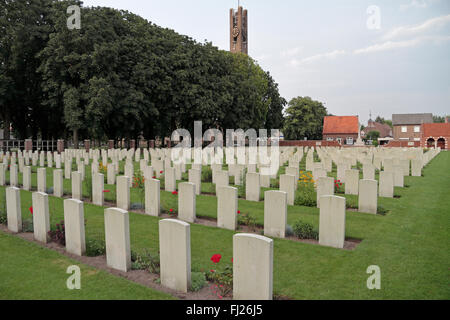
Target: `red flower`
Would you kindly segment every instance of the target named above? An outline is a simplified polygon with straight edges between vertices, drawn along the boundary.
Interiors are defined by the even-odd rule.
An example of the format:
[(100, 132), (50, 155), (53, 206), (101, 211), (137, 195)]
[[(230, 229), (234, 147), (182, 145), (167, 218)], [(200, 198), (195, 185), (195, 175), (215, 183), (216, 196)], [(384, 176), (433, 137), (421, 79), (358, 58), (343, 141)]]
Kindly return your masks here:
[(160, 174), (163, 174), (163, 171), (160, 171)]
[(103, 190), (103, 193), (109, 193), (111, 191), (109, 190)]
[(231, 260), (232, 264), (234, 261), (234, 259), (232, 257)]
[(172, 194), (173, 195), (178, 195), (178, 192), (177, 191), (173, 191)]
[(213, 273), (216, 271), (212, 269), (211, 268), (210, 272)]
[(33, 208), (32, 205), (29, 209), (29, 210), (32, 216), (33, 214)]
[(241, 211), (239, 210), (238, 209), (237, 214), (241, 214)]
[(156, 179), (156, 176), (151, 177), (154, 179)]
[(211, 257), (211, 261), (216, 264), (219, 263), (222, 257), (220, 254), (215, 254)]
[(174, 213), (172, 212), (175, 210), (171, 209), (169, 211), (170, 213)]

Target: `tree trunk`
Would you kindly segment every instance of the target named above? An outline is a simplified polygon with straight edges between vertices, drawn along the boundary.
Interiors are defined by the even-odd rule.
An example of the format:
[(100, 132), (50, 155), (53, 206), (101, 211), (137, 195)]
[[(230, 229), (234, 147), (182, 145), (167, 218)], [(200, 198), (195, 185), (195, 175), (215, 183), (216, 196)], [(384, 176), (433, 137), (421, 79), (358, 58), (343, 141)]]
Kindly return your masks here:
[(7, 114), (4, 118), (4, 122), (3, 126), (4, 132), (4, 140), (10, 140), (10, 120), (8, 115)]
[(73, 132), (73, 137), (74, 149), (78, 149), (79, 143), (78, 133), (78, 129), (74, 129)]

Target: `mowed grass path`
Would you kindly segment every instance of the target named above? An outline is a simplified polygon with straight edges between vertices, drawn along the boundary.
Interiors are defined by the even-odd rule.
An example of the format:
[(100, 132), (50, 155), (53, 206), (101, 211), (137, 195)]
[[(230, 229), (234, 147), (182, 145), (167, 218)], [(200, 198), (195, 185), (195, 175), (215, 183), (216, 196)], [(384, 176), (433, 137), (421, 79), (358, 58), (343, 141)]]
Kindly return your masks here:
[[(171, 296), (112, 275), (81, 264), (58, 253), (22, 239), (0, 232), (0, 300), (29, 299), (49, 300), (70, 299), (74, 300), (83, 299), (94, 299), (109, 300), (116, 299), (125, 300), (152, 299), (157, 300), (172, 299)], [(67, 268), (72, 265), (80, 266), (81, 272), (81, 290), (68, 290), (66, 282), (70, 275), (66, 273)]]
[[(354, 251), (346, 251), (284, 240), (275, 239), (274, 252), (274, 293), (299, 299), (450, 299), (450, 290), (448, 284), (450, 244), (448, 240), (450, 205), (450, 153), (443, 152), (424, 169), (424, 177), (406, 177), (405, 182), (411, 187), (395, 190), (402, 197), (398, 199), (380, 199), (380, 203), (391, 212), (386, 216), (376, 216), (353, 212), (347, 212), (346, 236), (365, 239)], [(232, 256), (232, 237), (235, 232), (197, 225), (191, 225), (192, 271), (210, 270), (211, 266), (210, 257), (217, 252), (223, 255), (221, 264), (228, 263)], [(158, 251), (158, 218), (130, 213), (130, 229), (132, 250), (139, 251), (147, 248), (154, 252)], [(104, 239), (103, 208), (85, 204), (85, 214), (87, 221), (86, 232), (87, 238)], [(299, 218), (312, 223), (318, 228), (318, 209), (295, 206), (288, 209), (288, 223), (292, 223)], [(216, 198), (209, 196), (201, 196), (196, 199), (198, 215), (215, 216)], [(366, 285), (367, 277), (366, 270), (369, 265), (378, 265), (381, 269), (381, 290), (368, 290)], [(240, 210), (253, 213), (260, 222), (263, 215), (263, 203), (253, 203), (243, 200), (239, 200)], [(62, 199), (50, 197), (51, 220), (55, 223), (62, 219)], [(31, 218), (28, 209), (31, 204), (31, 193), (22, 191), (22, 208), (24, 219)], [(20, 279), (21, 273), (12, 271), (11, 277)], [(173, 196), (162, 192), (162, 198)], [(33, 290), (34, 286), (29, 285), (29, 289)], [(109, 287), (106, 281), (103, 286)], [(85, 298), (91, 297), (87, 293)]]

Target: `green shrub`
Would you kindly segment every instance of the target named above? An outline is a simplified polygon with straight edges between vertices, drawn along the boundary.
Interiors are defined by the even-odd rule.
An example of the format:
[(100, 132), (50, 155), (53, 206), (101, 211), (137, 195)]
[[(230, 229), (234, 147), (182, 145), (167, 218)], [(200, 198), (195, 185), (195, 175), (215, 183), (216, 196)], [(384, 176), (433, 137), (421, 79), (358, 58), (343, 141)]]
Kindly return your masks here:
[(292, 227), (293, 226), (287, 225), (286, 227), (285, 236), (288, 237), (294, 236), (294, 231)]
[(51, 226), (51, 230), (48, 232), (49, 238), (50, 238), (52, 242), (59, 243), (59, 244), (64, 246), (66, 244), (65, 239), (65, 226), (64, 221), (59, 222), (61, 223), (54, 225), (56, 226)]
[(25, 233), (33, 233), (34, 231), (33, 220), (31, 219), (26, 220), (22, 221), (22, 232)]
[(7, 224), (7, 220), (6, 203), (6, 189), (5, 189), (1, 191), (0, 198), (0, 224)]
[(389, 211), (386, 209), (381, 205), (380, 204), (377, 208), (377, 214), (382, 215), (387, 215), (385, 214)]
[(209, 167), (205, 168), (207, 169), (202, 169), (202, 176), (201, 178), (202, 182), (212, 182), (212, 169)]
[(318, 240), (319, 236), (318, 233), (311, 224), (305, 223), (300, 220), (298, 220), (294, 225), (293, 229), (294, 235), (300, 239), (311, 239)]
[(222, 270), (211, 270), (206, 273), (206, 278), (215, 284), (214, 286), (217, 294), (219, 298), (223, 298), (231, 293), (233, 289), (233, 265), (228, 265)]
[(275, 179), (271, 179), (271, 188), (279, 189), (280, 185), (279, 184), (279, 180)]
[(238, 224), (240, 225), (244, 225), (254, 229), (257, 227), (256, 218), (250, 214), (248, 213), (242, 213), (238, 214)]
[(140, 203), (131, 203), (130, 206), (130, 210), (141, 210), (145, 208), (144, 204)]
[(347, 198), (346, 201), (346, 208), (349, 209), (358, 209), (359, 207), (357, 200), (352, 198)]
[(7, 223), (7, 214), (2, 212), (0, 212), (0, 224), (6, 225)]
[(316, 197), (317, 197), (314, 187), (314, 184), (309, 182), (300, 182), (299, 185), (297, 192), (296, 192), (294, 204), (297, 206), (304, 206), (313, 207), (317, 206), (317, 201)]
[(95, 239), (87, 239), (86, 242), (86, 256), (91, 257), (93, 257), (105, 255), (106, 251), (106, 247), (104, 241)]
[(150, 272), (151, 273), (159, 274), (160, 272), (160, 260), (159, 255), (155, 255), (150, 252), (151, 251), (145, 250), (145, 252), (141, 254), (139, 253), (131, 252), (132, 268), (132, 269), (137, 270), (146, 270)]
[(202, 272), (192, 272), (191, 275), (191, 291), (196, 292), (202, 289), (207, 283), (206, 277), (204, 273)]

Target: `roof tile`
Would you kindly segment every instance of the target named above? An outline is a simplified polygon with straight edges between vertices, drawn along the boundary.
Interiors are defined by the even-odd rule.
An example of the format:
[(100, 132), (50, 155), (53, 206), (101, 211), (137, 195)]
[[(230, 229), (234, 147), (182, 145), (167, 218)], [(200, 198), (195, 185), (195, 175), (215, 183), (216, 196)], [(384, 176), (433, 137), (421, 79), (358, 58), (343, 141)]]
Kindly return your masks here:
[(358, 116), (326, 116), (324, 119), (324, 125), (323, 134), (348, 134), (359, 133), (359, 120)]

